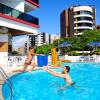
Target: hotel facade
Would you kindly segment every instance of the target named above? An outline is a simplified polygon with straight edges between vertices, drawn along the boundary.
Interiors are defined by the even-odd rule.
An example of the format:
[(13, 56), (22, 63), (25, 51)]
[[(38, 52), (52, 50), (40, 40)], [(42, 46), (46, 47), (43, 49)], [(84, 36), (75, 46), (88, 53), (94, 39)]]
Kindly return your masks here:
[(66, 10), (63, 11), (60, 16), (60, 30), (61, 36), (60, 34), (61, 38), (63, 38), (75, 36), (81, 35), (84, 30), (91, 30), (95, 29), (96, 25), (94, 24), (96, 24), (95, 20), (96, 16), (95, 18), (95, 11), (96, 13), (95, 8), (94, 6), (82, 6), (78, 5), (80, 6), (75, 6), (71, 7)]
[(8, 55), (11, 55), (12, 49), (12, 37), (21, 35), (36, 34), (38, 33), (39, 23), (39, 19), (35, 17), (28, 14), (26, 13), (40, 7), (39, 2), (39, 0), (0, 0), (0, 53), (1, 57), (0, 55), (0, 60), (6, 60), (4, 59), (9, 60), (5, 58), (8, 58)]
[(29, 35), (29, 43), (30, 41), (29, 45), (35, 47), (47, 44), (50, 44), (51, 42), (51, 34), (44, 32), (40, 32), (37, 34), (33, 35)]

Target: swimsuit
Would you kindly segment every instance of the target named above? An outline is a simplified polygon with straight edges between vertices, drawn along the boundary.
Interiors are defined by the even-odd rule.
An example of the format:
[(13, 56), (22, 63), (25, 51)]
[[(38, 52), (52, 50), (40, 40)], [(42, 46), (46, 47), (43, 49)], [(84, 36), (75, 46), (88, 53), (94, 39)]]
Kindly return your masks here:
[(31, 63), (32, 62), (27, 60), (29, 59), (27, 59), (25, 60), (25, 64), (26, 64), (30, 65)]
[(74, 81), (71, 85), (71, 86), (75, 85), (75, 83)]

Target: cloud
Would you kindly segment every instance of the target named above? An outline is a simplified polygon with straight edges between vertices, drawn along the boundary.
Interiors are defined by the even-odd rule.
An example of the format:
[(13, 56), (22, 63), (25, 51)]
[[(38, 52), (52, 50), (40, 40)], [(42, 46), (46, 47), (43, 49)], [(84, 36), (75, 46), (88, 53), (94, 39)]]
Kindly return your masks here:
[(18, 37), (14, 38), (12, 42), (13, 48), (17, 48), (23, 46), (24, 46), (25, 42), (28, 42), (28, 37)]

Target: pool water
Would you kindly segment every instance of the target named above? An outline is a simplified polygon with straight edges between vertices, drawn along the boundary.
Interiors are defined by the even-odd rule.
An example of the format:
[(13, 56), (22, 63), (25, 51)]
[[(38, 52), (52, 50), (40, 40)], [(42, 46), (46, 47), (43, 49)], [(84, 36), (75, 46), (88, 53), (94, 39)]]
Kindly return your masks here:
[[(13, 100), (100, 100), (100, 94), (99, 96), (100, 90), (100, 64), (94, 63), (88, 64), (90, 63), (64, 63), (63, 66), (65, 65), (69, 65), (71, 68), (70, 74), (73, 79), (76, 83), (75, 86), (69, 87), (64, 90), (60, 90), (60, 89), (65, 83), (63, 79), (58, 77), (55, 77), (46, 72), (41, 70), (35, 71), (31, 72), (33, 73), (27, 73), (29, 72), (18, 74), (10, 78), (11, 82), (12, 82), (14, 91)], [(9, 99), (10, 90), (7, 84), (5, 83), (2, 88), (3, 96), (4, 96), (4, 100), (9, 100), (8, 97)], [(62, 71), (61, 67), (60, 69), (54, 69), (57, 71)]]

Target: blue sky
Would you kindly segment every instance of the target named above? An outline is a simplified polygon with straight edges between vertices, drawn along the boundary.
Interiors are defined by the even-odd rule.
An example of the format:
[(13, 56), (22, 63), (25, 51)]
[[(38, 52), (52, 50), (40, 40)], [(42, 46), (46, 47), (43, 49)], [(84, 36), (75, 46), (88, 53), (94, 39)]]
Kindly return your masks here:
[[(47, 32), (51, 34), (55, 34), (60, 33), (60, 14), (63, 10), (68, 8), (73, 5), (94, 5), (96, 9), (96, 24), (100, 24), (100, 1), (98, 0), (40, 0), (40, 8), (37, 9), (29, 13), (30, 14), (34, 16), (39, 18), (40, 26), (40, 27), (39, 31), (42, 32)], [(14, 44), (19, 44), (23, 42), (23, 44), (25, 40), (26, 42), (27, 37), (25, 36), (20, 36), (22, 37), (17, 37), (13, 39)]]
[(42, 32), (47, 32), (51, 34), (61, 33), (60, 32), (60, 14), (63, 10), (68, 8), (73, 5), (94, 5), (96, 8), (96, 20), (97, 24), (100, 24), (100, 0), (40, 0), (40, 8), (37, 9), (31, 12), (30, 13), (30, 14), (39, 18), (40, 22), (40, 27), (39, 31)]
[(13, 43), (12, 41), (13, 48), (18, 48), (24, 45), (26, 41), (27, 42), (28, 41), (28, 37), (25, 35), (21, 35), (23, 36), (19, 36), (13, 37), (13, 41), (12, 39)]

